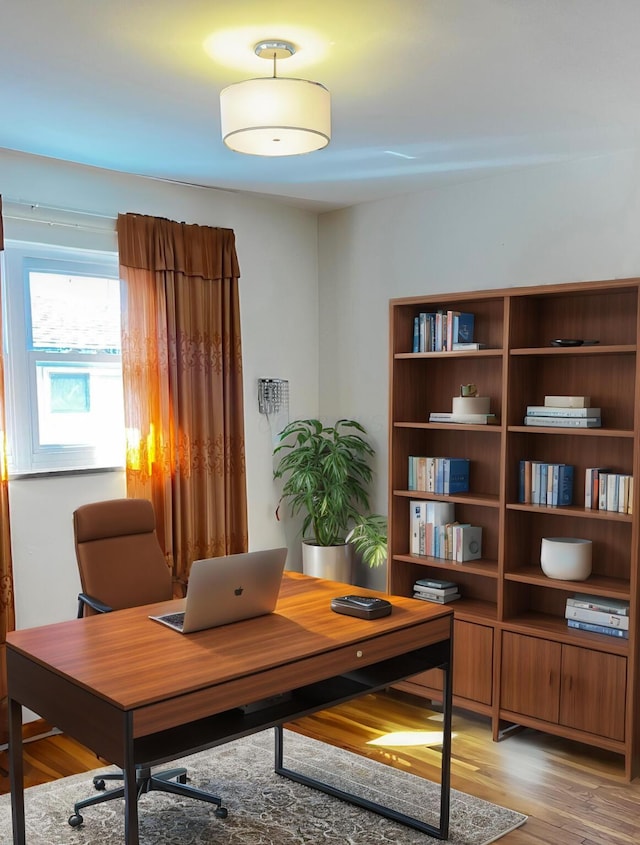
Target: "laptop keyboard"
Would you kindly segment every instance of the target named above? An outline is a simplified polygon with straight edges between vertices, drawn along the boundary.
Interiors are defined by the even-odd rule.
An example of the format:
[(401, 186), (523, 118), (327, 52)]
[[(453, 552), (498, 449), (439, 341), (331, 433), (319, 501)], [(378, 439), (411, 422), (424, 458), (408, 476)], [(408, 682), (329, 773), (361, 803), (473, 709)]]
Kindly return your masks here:
[(166, 614), (162, 616), (163, 620), (177, 627), (182, 628), (184, 624), (184, 612), (179, 612), (171, 614)]

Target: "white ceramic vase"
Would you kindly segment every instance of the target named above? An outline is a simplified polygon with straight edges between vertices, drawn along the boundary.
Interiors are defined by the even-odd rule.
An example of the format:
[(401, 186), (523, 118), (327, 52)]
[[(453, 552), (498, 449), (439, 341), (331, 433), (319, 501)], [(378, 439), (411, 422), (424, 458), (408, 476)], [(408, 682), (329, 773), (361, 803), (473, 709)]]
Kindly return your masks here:
[(592, 569), (592, 542), (586, 539), (567, 537), (542, 538), (540, 559), (543, 572), (549, 577), (559, 580), (583, 581), (590, 576)]

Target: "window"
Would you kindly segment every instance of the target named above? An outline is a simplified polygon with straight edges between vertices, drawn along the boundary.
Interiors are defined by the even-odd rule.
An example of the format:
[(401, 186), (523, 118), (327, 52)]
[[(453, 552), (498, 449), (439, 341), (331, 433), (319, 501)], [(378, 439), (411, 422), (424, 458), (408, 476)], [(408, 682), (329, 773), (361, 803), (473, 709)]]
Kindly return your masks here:
[(9, 241), (6, 245), (4, 281), (7, 419), (10, 472), (22, 473), (117, 466), (124, 465), (124, 425), (120, 338), (120, 300), (117, 254), (22, 243)]

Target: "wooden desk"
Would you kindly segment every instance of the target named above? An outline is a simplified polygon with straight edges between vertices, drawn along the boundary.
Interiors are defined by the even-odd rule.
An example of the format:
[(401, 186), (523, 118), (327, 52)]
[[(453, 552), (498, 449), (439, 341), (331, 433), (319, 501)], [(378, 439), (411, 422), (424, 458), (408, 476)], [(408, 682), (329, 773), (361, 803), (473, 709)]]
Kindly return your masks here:
[[(9, 633), (7, 640), (7, 666), (10, 715), (10, 755), (14, 845), (25, 845), (22, 739), (22, 704), (125, 771), (125, 845), (139, 845), (135, 766), (140, 763), (160, 764), (272, 726), (277, 727), (275, 771), (445, 839), (448, 835), (451, 704), (451, 652), (452, 612), (449, 607), (393, 596), (394, 613), (382, 619), (365, 621), (331, 612), (330, 599), (347, 591), (343, 585), (286, 573), (275, 614), (183, 636), (147, 618), (151, 612), (172, 610), (176, 601)], [(439, 827), (435, 827), (298, 775), (282, 765), (282, 723), (368, 693), (436, 665), (445, 668), (445, 706)], [(275, 705), (254, 709), (245, 705), (290, 693)]]

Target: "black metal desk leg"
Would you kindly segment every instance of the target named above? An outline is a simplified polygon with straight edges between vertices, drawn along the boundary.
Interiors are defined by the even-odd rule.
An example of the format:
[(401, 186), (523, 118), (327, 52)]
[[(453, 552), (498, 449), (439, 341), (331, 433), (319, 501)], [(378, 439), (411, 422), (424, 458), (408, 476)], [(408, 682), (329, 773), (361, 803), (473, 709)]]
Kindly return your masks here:
[(450, 796), (451, 728), (452, 721), (451, 712), (452, 706), (451, 649), (449, 648), (448, 662), (438, 665), (444, 672), (443, 709), (443, 733), (441, 766), (439, 825), (436, 826), (350, 792), (345, 791), (324, 782), (284, 767), (283, 762), (283, 727), (279, 724), (275, 729), (275, 772), (294, 781), (305, 785), (418, 830), (440, 840), (447, 840), (449, 830)]
[(136, 770), (133, 752), (133, 742), (131, 736), (131, 725), (129, 720), (125, 730), (125, 743), (123, 772), (124, 776), (124, 794), (125, 802), (124, 813), (125, 835), (125, 845), (139, 845), (139, 829)]
[(444, 676), (443, 683), (443, 736), (441, 770), (440, 817), (440, 824), (441, 838), (445, 840), (448, 838), (450, 814), (450, 786), (451, 752), (452, 710), (452, 641), (451, 639), (449, 662), (442, 667)]
[(10, 697), (8, 701), (9, 713), (9, 748), (10, 780), (13, 830), (13, 845), (25, 845), (25, 820), (24, 797), (23, 760), (22, 731), (22, 706)]

